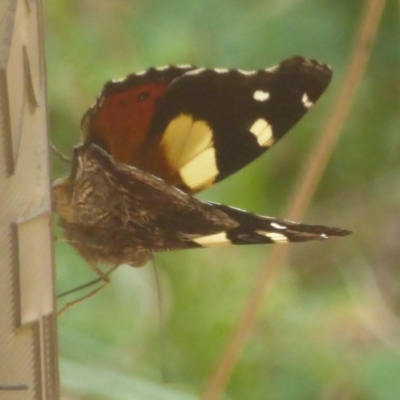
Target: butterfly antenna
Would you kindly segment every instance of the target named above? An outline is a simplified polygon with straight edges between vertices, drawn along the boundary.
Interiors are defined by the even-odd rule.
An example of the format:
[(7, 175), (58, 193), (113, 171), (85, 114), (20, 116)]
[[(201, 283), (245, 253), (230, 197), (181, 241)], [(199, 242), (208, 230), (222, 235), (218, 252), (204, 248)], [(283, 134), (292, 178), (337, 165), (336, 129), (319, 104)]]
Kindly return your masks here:
[(162, 303), (161, 285), (158, 272), (156, 263), (153, 257), (152, 264), (154, 273), (155, 287), (157, 295), (158, 315), (159, 342), (160, 343), (159, 347), (160, 357), (160, 370), (163, 384), (168, 384), (170, 381), (165, 360), (165, 333), (163, 325), (163, 319), (164, 319)]

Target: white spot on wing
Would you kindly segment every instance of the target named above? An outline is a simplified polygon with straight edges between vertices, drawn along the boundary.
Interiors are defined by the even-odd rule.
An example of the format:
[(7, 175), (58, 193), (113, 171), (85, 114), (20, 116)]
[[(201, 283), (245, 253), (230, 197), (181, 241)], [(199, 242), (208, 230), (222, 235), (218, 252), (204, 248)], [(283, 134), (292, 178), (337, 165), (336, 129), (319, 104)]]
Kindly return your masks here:
[(267, 232), (259, 230), (257, 230), (256, 233), (257, 233), (266, 237), (267, 237), (276, 243), (286, 243), (288, 242), (288, 238), (284, 235), (279, 233), (273, 232)]
[(263, 147), (267, 147), (271, 146), (274, 142), (273, 134), (271, 125), (264, 119), (262, 118), (258, 118), (252, 125), (249, 130), (254, 136), (256, 136), (258, 144)]
[(263, 102), (266, 101), (270, 98), (270, 93), (262, 90), (256, 90), (253, 95), (253, 98), (257, 101)]
[(179, 64), (181, 65), (177, 65), (176, 68), (184, 69), (193, 67), (192, 65), (188, 64)]
[(268, 68), (264, 70), (264, 71), (272, 73), (276, 71), (279, 67), (279, 63), (278, 65), (271, 67)]
[[(114, 83), (119, 83), (123, 82), (128, 78), (126, 77), (122, 77), (124, 78), (120, 78), (112, 79), (111, 82)], [(136, 73), (135, 75), (137, 75)]]
[(313, 103), (309, 98), (307, 93), (304, 93), (302, 97), (302, 102), (305, 108), (307, 108), (307, 109), (313, 106)]
[(273, 222), (272, 221), (271, 226), (277, 229), (283, 229), (281, 230), (287, 229), (287, 227), (283, 225), (278, 224), (278, 223)]
[(142, 70), (142, 71), (137, 72), (133, 75), (140, 76), (145, 75), (147, 71), (146, 70)]
[(201, 73), (207, 69), (204, 68), (200, 68), (193, 70), (186, 73), (185, 75), (196, 75)]
[(227, 73), (229, 70), (230, 69), (222, 68), (215, 68), (214, 71), (218, 73)]
[(157, 67), (156, 70), (161, 72), (166, 70), (170, 68), (167, 64), (166, 66)]
[(193, 240), (193, 241), (202, 246), (207, 247), (214, 247), (223, 246), (229, 244), (231, 244), (230, 240), (226, 237), (226, 232), (222, 232), (215, 234), (201, 237), (194, 239)]
[(244, 75), (249, 76), (253, 75), (257, 73), (258, 72), (254, 70), (250, 71), (244, 70), (238, 69), (240, 70), (236, 70), (241, 74)]

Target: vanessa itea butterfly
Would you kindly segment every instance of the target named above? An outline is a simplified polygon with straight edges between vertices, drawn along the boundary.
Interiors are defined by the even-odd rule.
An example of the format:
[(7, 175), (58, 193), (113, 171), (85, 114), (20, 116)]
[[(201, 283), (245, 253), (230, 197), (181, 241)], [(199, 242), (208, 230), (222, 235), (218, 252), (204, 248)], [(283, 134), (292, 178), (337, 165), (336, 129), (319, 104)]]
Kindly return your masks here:
[(70, 176), (55, 181), (53, 188), (55, 207), (68, 240), (96, 271), (98, 261), (114, 265), (125, 263), (138, 266), (152, 258), (154, 253), (160, 251), (218, 246), (228, 244), (249, 244), (299, 242), (348, 235), (351, 231), (323, 226), (301, 224), (258, 215), (223, 205), (197, 200), (192, 195), (227, 177), (253, 160), (273, 145), (311, 108), (328, 86), (332, 73), (329, 67), (316, 61), (293, 57), (270, 69), (253, 71), (196, 68), (188, 65), (156, 68), (130, 75), (124, 79), (106, 83), (96, 102), (82, 118), (83, 143), (75, 148)]

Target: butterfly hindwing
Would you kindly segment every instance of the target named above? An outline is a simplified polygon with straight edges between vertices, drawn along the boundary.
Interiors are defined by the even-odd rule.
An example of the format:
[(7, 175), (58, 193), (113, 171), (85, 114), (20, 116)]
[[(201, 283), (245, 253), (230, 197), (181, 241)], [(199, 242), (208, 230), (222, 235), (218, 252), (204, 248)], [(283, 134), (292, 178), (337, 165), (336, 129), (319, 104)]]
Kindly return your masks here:
[(137, 168), (118, 162), (106, 152), (94, 144), (78, 146), (74, 154), (72, 171), (70, 177), (56, 181), (53, 188), (56, 209), (67, 237), (89, 263), (102, 262), (113, 265), (123, 263), (137, 265), (152, 257), (153, 253), (161, 251), (219, 246), (233, 244), (251, 244), (296, 242), (327, 239), (331, 236), (346, 236), (350, 231), (322, 226), (301, 224), (253, 214), (232, 207), (201, 201), (158, 178)]
[(231, 244), (247, 244), (301, 242), (313, 240), (323, 240), (335, 236), (344, 236), (350, 233), (344, 229), (319, 225), (300, 224), (295, 222), (264, 216), (257, 215), (246, 211), (220, 204), (210, 203), (217, 209), (224, 213), (237, 223), (236, 227), (226, 231), (226, 239)]

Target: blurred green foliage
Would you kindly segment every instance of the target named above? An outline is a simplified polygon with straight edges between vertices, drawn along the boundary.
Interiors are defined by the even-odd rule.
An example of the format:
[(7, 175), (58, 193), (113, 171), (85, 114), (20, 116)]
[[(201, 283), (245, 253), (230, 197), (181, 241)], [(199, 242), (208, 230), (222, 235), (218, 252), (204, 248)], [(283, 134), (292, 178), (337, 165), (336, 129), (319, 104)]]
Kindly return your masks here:
[[(282, 269), (266, 299), (255, 330), (235, 370), (225, 394), (225, 399), (367, 399), (393, 399), (400, 395), (400, 325), (399, 321), (400, 213), (400, 71), (399, 2), (387, 3), (367, 72), (338, 146), (324, 176), (306, 220), (310, 222), (342, 226), (356, 231), (351, 237), (322, 243), (294, 245), (289, 262)], [(353, 45), (364, 2), (317, 0), (194, 0), (185, 2), (174, 0), (48, 0), (44, 2), (51, 133), (53, 143), (67, 155), (79, 140), (80, 118), (93, 101), (105, 81), (151, 66), (179, 63), (216, 67), (258, 68), (271, 66), (290, 56), (297, 54), (329, 63), (334, 68), (334, 80), (331, 87), (315, 109), (276, 148), (235, 176), (203, 193), (200, 197), (268, 215), (283, 216), (308, 151), (315, 141), (338, 93)], [(162, 289), (162, 331), (160, 339), (157, 294), (152, 266), (137, 270), (122, 265), (113, 276), (112, 284), (100, 294), (66, 313), (59, 321), (61, 364), (64, 399), (197, 399), (212, 373), (270, 250), (268, 246), (244, 247), (159, 254), (155, 260)], [(57, 270), (59, 291), (75, 286), (93, 278), (93, 273), (68, 245), (61, 243), (57, 245)], [(69, 168), (54, 157), (54, 178), (66, 174)], [(162, 364), (170, 383), (166, 386), (161, 379)]]

